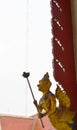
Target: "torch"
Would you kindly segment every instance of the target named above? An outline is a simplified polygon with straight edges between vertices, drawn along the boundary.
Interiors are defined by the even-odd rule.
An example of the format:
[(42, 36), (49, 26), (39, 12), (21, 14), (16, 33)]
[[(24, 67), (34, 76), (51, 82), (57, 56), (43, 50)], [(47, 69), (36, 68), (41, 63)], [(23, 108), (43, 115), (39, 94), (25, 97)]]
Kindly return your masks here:
[[(23, 75), (22, 76), (27, 79), (27, 80), (29, 87), (30, 90), (33, 98), (34, 102), (36, 102), (36, 100), (33, 93), (30, 83), (28, 78), (30, 74), (29, 72), (23, 72)], [(39, 116), (43, 129), (44, 127), (44, 125), (41, 118)], [(38, 108), (36, 106), (38, 113), (39, 114)]]

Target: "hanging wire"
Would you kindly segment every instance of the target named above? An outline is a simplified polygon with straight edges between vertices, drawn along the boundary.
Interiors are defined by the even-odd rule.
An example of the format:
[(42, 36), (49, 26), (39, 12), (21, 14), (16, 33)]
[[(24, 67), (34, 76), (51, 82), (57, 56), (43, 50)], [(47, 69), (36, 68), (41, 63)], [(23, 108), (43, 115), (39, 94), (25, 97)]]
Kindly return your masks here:
[(28, 71), (29, 59), (29, 0), (26, 0), (26, 71)]
[[(28, 72), (29, 60), (29, 0), (26, 0), (26, 44), (25, 42), (26, 46), (25, 51), (26, 51), (25, 62), (25, 71)], [(26, 80), (25, 83), (25, 113), (27, 117), (28, 111), (28, 88)]]

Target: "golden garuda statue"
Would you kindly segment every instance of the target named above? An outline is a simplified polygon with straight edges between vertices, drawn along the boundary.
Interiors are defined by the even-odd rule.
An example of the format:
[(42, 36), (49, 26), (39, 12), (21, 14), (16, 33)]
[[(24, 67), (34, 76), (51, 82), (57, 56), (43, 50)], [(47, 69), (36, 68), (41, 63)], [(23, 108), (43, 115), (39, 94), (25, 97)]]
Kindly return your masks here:
[[(73, 123), (73, 119), (75, 115), (75, 112), (71, 111), (70, 108), (70, 99), (64, 90), (61, 90), (63, 89), (59, 86), (61, 85), (57, 85), (57, 87), (54, 95), (50, 90), (50, 88), (52, 84), (49, 78), (49, 76), (48, 71), (41, 80), (40, 80), (38, 85), (36, 86), (38, 86), (38, 90), (42, 92), (43, 94), (42, 98), (40, 100), (38, 105), (37, 101), (34, 101), (34, 103), (36, 106), (39, 112), (39, 117), (41, 118), (46, 115), (48, 115), (50, 121), (53, 126), (58, 130), (72, 130), (71, 125)], [(57, 99), (59, 104), (57, 107)]]

